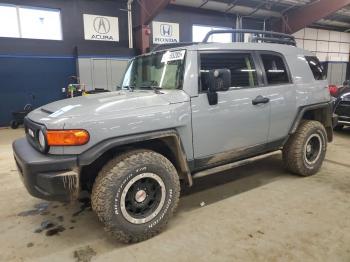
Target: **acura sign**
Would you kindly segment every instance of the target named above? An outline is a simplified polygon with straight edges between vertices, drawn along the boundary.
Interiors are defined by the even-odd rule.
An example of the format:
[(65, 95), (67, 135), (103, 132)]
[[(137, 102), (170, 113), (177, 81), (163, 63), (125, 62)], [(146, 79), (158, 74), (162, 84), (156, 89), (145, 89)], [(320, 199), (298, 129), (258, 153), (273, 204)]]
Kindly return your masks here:
[(152, 23), (153, 39), (153, 43), (155, 44), (159, 44), (172, 43), (179, 42), (179, 25), (178, 23), (174, 23), (160, 22), (155, 21)]
[(119, 41), (119, 32), (118, 17), (101, 16), (85, 14), (83, 15), (84, 23), (84, 30), (85, 40), (109, 41), (115, 41), (115, 42)]

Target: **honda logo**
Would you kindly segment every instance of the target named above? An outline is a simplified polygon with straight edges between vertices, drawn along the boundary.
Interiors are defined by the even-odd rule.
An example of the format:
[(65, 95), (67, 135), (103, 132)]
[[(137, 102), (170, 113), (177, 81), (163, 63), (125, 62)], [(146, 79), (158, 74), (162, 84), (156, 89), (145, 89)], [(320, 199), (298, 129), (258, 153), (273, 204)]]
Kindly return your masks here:
[(179, 42), (179, 25), (178, 23), (162, 22), (153, 21), (152, 23), (153, 33), (153, 43), (155, 44), (159, 44), (172, 43)]
[(165, 37), (171, 37), (172, 35), (172, 26), (168, 24), (161, 24), (160, 27), (160, 34)]
[(110, 29), (110, 23), (108, 19), (104, 17), (96, 17), (94, 20), (93, 24), (94, 28), (95, 31), (100, 34), (105, 34), (109, 33)]

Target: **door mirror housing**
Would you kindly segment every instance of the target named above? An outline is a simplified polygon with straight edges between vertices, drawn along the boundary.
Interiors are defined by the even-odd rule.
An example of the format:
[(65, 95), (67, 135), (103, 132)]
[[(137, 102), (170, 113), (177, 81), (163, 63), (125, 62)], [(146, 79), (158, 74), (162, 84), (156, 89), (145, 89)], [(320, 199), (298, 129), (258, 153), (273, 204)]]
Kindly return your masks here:
[(227, 91), (229, 88), (231, 84), (231, 73), (229, 69), (225, 68), (223, 69), (215, 69), (209, 70), (209, 83), (208, 94), (207, 92), (208, 97), (209, 105), (214, 105), (218, 103), (218, 96), (217, 91)]

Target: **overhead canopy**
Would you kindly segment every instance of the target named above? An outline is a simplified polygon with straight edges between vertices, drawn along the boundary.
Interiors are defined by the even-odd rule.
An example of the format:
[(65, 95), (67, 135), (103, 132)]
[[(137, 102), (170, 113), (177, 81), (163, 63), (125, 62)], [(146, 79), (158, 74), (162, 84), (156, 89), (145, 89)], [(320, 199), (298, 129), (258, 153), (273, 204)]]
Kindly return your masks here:
[[(173, 5), (184, 6), (221, 12), (228, 14), (236, 14), (245, 17), (264, 19), (277, 26), (281, 32), (285, 27), (293, 30), (286, 30), (287, 33), (292, 33), (304, 27), (310, 26), (333, 30), (344, 31), (350, 29), (350, 0), (174, 0), (170, 2)], [(285, 22), (289, 23), (283, 28), (282, 24)]]

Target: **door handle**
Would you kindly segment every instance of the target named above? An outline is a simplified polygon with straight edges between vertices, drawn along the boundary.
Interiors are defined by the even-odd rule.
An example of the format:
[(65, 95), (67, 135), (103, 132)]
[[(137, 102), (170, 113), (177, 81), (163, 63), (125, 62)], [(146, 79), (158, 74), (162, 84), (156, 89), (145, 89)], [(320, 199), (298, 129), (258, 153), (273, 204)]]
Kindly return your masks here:
[(264, 97), (260, 95), (258, 96), (254, 99), (253, 98), (252, 103), (253, 105), (264, 104), (268, 103), (270, 100), (268, 97)]

